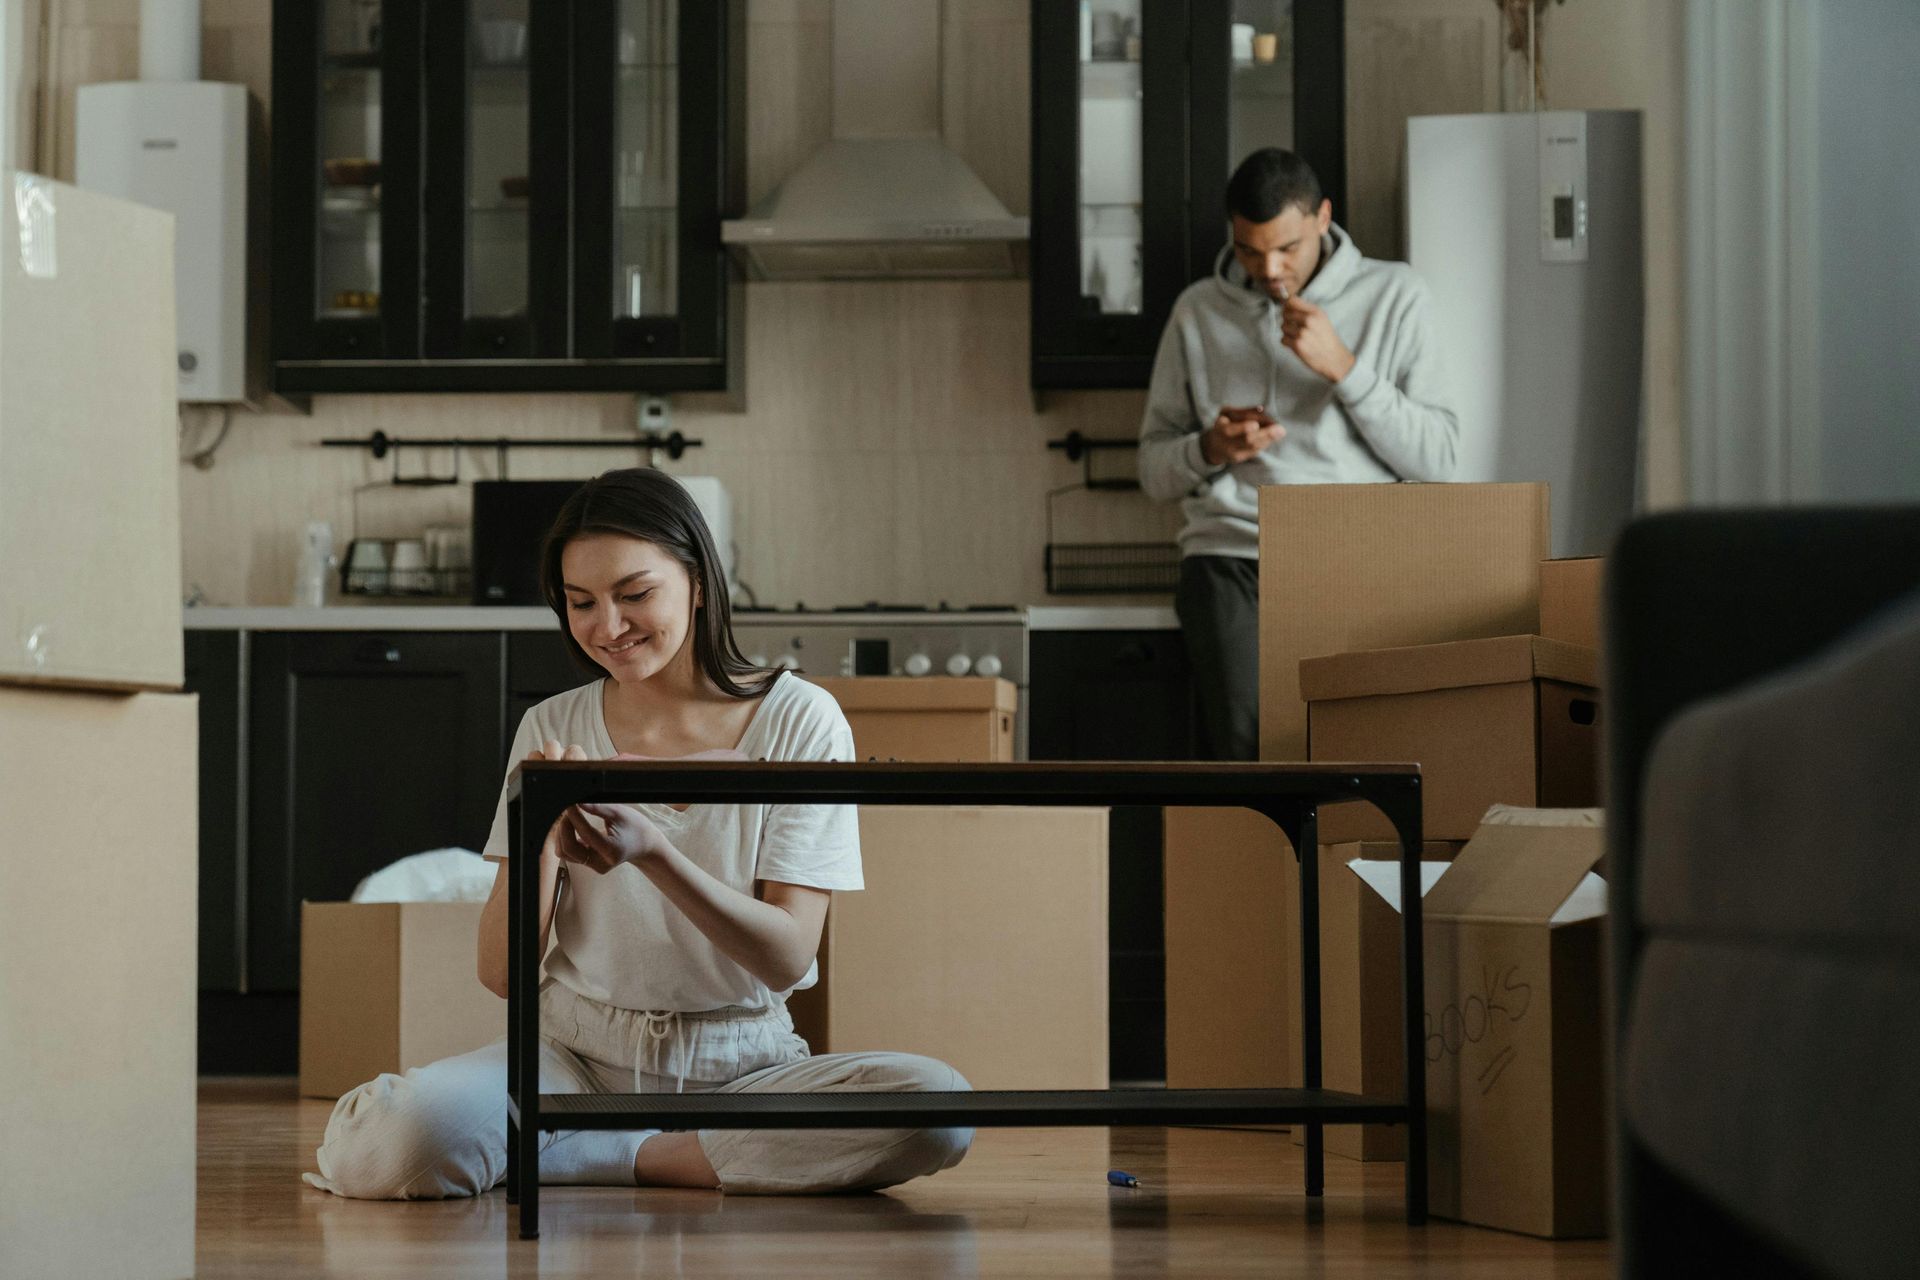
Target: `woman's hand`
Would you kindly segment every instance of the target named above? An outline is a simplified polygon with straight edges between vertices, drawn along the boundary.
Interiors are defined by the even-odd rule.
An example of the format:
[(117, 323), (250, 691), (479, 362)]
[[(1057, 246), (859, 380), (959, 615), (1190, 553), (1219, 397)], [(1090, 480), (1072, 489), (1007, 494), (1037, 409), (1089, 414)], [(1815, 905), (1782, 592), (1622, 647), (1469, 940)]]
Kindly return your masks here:
[(670, 846), (655, 825), (637, 808), (628, 805), (587, 803), (569, 807), (563, 814), (557, 827), (559, 856), (564, 860), (604, 874), (624, 863), (641, 865), (660, 857)]

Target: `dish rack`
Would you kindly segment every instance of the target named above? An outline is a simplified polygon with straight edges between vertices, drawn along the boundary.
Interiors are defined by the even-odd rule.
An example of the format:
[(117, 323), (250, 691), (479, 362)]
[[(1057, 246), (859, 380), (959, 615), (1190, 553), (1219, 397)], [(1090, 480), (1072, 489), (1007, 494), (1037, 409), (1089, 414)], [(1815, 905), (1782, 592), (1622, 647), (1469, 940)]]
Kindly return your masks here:
[(1046, 588), (1049, 594), (1081, 594), (1174, 592), (1178, 585), (1181, 556), (1177, 543), (1057, 543), (1050, 541), (1045, 546)]
[(1082, 464), (1082, 482), (1051, 490), (1047, 496), (1047, 540), (1044, 551), (1046, 589), (1049, 594), (1174, 593), (1178, 587), (1181, 553), (1177, 543), (1129, 542), (1070, 543), (1058, 541), (1055, 532), (1055, 501), (1065, 493), (1099, 491), (1138, 491), (1140, 483), (1131, 476), (1094, 477), (1091, 457), (1096, 451), (1138, 448), (1137, 440), (1090, 439), (1076, 430), (1059, 440), (1047, 442), (1047, 448), (1063, 450), (1068, 460)]
[[(364, 538), (353, 540), (341, 569), (341, 591), (343, 595), (382, 597), (469, 598), (472, 590), (472, 572), (470, 567), (392, 566), (396, 544), (407, 540)], [(355, 550), (376, 545), (382, 549), (377, 565), (354, 565)]]

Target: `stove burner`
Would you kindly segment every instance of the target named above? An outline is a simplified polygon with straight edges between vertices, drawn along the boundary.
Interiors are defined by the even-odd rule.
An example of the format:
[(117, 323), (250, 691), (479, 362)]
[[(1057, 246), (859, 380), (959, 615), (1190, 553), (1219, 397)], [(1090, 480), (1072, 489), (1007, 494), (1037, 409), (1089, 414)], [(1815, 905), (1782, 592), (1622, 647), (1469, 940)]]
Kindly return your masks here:
[(831, 611), (835, 613), (920, 613), (931, 612), (926, 605), (885, 604), (875, 601), (869, 601), (862, 604), (834, 606)]

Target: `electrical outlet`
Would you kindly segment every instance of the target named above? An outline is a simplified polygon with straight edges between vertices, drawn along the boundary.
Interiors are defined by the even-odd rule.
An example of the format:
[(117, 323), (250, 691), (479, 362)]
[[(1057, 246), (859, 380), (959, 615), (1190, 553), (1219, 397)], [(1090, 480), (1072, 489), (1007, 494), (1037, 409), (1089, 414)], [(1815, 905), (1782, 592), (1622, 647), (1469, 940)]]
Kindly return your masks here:
[(670, 407), (667, 398), (660, 396), (639, 396), (637, 400), (636, 424), (639, 432), (665, 434), (670, 430)]

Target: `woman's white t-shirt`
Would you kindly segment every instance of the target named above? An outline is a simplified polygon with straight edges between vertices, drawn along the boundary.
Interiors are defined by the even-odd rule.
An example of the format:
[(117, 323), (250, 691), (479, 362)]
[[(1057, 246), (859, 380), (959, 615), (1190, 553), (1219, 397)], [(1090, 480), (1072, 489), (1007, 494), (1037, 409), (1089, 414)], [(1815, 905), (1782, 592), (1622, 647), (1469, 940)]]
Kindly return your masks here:
[[(555, 913), (547, 973), (573, 991), (594, 1000), (629, 1009), (693, 1012), (733, 1006), (761, 1010), (785, 998), (719, 950), (637, 867), (625, 864), (604, 875), (572, 867)], [(684, 856), (725, 884), (750, 895), (757, 879), (834, 890), (863, 888), (856, 806), (776, 804), (695, 805), (683, 812), (661, 804), (637, 805)], [(758, 707), (736, 750), (747, 758), (780, 761), (853, 761), (852, 730), (831, 694), (815, 685), (782, 673)], [(580, 745), (591, 758), (606, 759), (618, 754), (605, 725), (602, 680), (548, 699), (529, 710), (518, 728), (509, 759), (516, 764), (549, 740)], [(504, 785), (484, 855), (501, 861), (510, 855)], [(814, 963), (794, 989), (810, 988), (818, 979)]]

